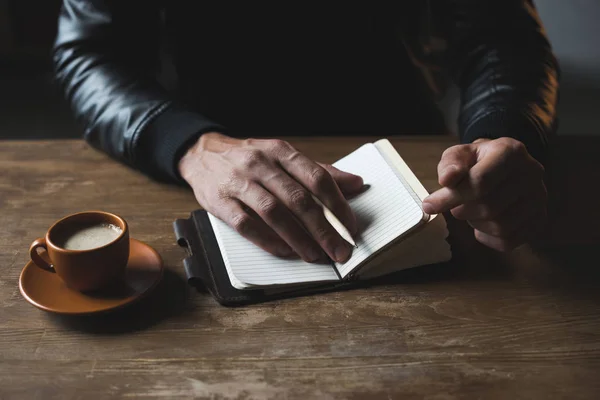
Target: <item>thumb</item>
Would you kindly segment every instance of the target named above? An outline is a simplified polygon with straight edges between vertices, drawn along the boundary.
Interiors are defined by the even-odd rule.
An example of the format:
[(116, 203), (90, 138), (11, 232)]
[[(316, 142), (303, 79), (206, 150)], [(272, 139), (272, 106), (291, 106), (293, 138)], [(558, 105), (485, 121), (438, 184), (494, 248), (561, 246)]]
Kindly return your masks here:
[(326, 169), (333, 178), (342, 192), (342, 193), (346, 195), (353, 194), (361, 190), (363, 186), (363, 179), (359, 176), (346, 172), (342, 171), (331, 165), (319, 163), (322, 167)]
[(467, 144), (463, 145), (457, 145), (449, 148), (443, 153), (437, 168), (438, 174), (438, 181), (441, 186), (451, 188), (456, 186), (461, 182), (463, 178), (467, 176), (469, 171), (475, 164), (477, 160), (477, 153), (473, 145)]

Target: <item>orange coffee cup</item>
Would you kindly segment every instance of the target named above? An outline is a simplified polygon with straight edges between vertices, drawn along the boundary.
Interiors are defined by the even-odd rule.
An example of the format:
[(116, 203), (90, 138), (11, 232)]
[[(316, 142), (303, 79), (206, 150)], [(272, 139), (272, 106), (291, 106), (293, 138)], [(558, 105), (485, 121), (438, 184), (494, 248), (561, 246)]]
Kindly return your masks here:
[[(32, 260), (38, 267), (57, 274), (64, 281), (67, 286), (80, 291), (88, 291), (98, 289), (123, 278), (129, 255), (129, 231), (127, 223), (123, 218), (111, 213), (100, 211), (87, 211), (66, 216), (55, 223), (49, 228), (44, 238), (38, 238), (30, 245), (30, 256)], [(45, 249), (50, 263), (38, 252), (39, 248)]]

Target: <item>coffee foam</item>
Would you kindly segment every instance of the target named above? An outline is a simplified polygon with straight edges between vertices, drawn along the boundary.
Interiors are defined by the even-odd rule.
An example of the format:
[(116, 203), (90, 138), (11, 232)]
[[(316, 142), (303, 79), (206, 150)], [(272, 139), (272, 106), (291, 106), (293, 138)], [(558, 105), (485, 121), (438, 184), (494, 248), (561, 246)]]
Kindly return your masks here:
[(63, 240), (56, 244), (67, 250), (88, 250), (104, 246), (116, 240), (123, 232), (121, 228), (115, 225), (106, 223), (99, 223), (101, 224), (84, 225), (75, 227), (63, 236)]

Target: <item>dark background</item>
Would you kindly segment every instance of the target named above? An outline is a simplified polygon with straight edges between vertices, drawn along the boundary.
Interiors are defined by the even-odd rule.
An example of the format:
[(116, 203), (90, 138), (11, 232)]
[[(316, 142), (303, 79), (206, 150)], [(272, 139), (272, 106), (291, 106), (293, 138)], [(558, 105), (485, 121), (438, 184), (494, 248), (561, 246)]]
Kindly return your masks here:
[[(0, 139), (63, 138), (81, 137), (81, 128), (72, 120), (67, 106), (52, 79), (51, 48), (56, 32), (56, 22), (61, 0), (0, 0)], [(600, 45), (597, 40), (600, 36), (600, 0), (537, 0), (536, 5), (561, 64), (562, 69), (559, 135), (594, 135), (599, 133), (600, 121)], [(456, 91), (451, 91), (440, 105), (446, 114), (448, 123), (452, 129), (457, 107)]]
[(52, 79), (51, 48), (56, 32), (57, 17), (61, 0), (0, 0), (0, 139), (60, 138), (81, 137), (81, 130), (72, 120), (67, 106)]

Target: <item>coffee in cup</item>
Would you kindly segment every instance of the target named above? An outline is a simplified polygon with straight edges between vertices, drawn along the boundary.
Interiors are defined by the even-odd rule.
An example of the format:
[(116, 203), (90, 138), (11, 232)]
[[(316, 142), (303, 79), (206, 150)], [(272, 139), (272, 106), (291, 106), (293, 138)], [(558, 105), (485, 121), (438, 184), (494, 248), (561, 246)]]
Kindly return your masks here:
[[(39, 267), (58, 274), (61, 279), (71, 288), (82, 291), (98, 289), (118, 280), (123, 277), (129, 256), (129, 231), (126, 221), (117, 215), (100, 211), (89, 211), (70, 215), (60, 220), (50, 227), (44, 238), (36, 239), (30, 247), (30, 256), (33, 262)], [(39, 247), (45, 249), (50, 260), (49, 264), (38, 252)]]
[(115, 225), (107, 223), (102, 223), (98, 224), (84, 224), (73, 228), (72, 232), (68, 232), (66, 236), (58, 239), (56, 244), (60, 247), (69, 250), (90, 250), (96, 248), (101, 247), (110, 243), (120, 236), (122, 229)]

